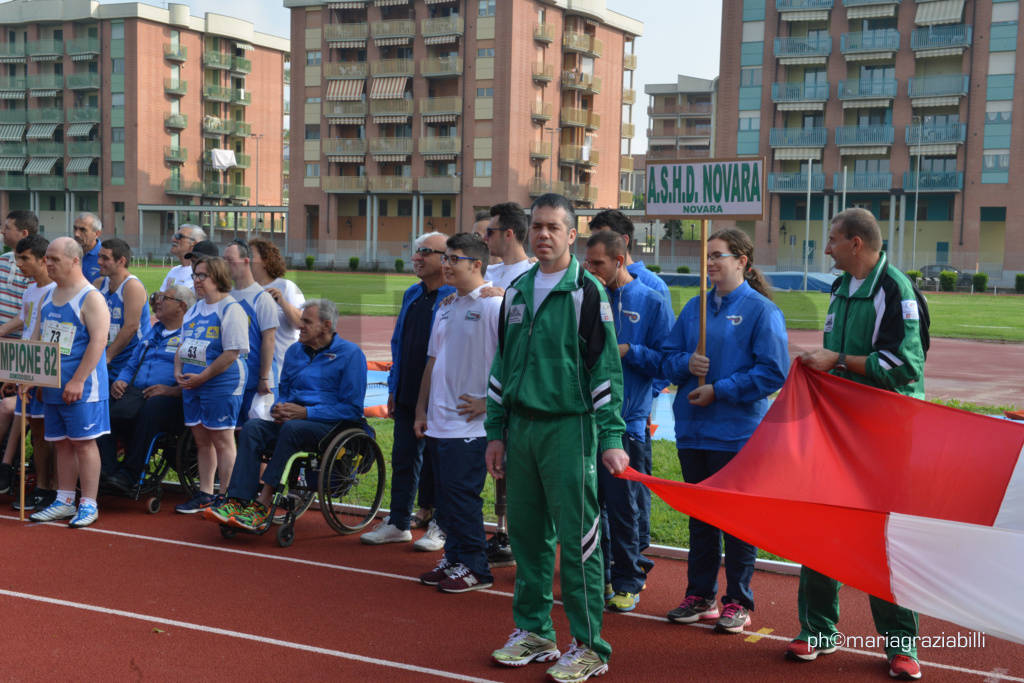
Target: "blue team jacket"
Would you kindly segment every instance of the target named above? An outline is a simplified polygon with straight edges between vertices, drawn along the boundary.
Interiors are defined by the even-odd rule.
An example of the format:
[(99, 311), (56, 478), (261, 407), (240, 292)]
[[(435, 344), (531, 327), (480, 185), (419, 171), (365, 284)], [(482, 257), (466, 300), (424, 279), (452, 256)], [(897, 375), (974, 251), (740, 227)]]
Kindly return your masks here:
[(714, 384), (715, 400), (708, 407), (697, 407), (690, 404), (685, 396), (697, 386), (697, 378), (689, 373), (688, 364), (699, 338), (699, 297), (692, 298), (683, 309), (663, 348), (663, 370), (666, 378), (678, 385), (678, 393), (673, 405), (677, 447), (732, 452), (740, 450), (760, 422), (769, 407), (768, 397), (782, 386), (787, 375), (789, 362), (784, 316), (778, 307), (745, 283), (722, 298), (721, 305), (715, 305), (715, 290), (707, 294), (707, 355), (711, 361), (707, 382)]
[(641, 439), (646, 439), (646, 421), (651, 409), (654, 393), (653, 388), (654, 380), (661, 377), (661, 348), (667, 337), (672, 325), (672, 313), (662, 296), (645, 285), (637, 278), (622, 287), (607, 290), (612, 312), (618, 344), (630, 344), (629, 351), (622, 358), (623, 386), (623, 400), (622, 415), (629, 435)]
[(129, 361), (124, 365), (116, 379), (141, 388), (159, 384), (170, 386), (176, 386), (174, 374), (174, 359), (181, 342), (180, 328), (165, 336), (166, 328), (160, 321), (154, 323), (148, 334), (136, 345)]
[[(388, 378), (388, 389), (390, 395), (396, 392), (399, 375), (399, 368), (401, 360), (401, 343), (403, 326), (407, 310), (413, 301), (426, 293), (426, 288), (422, 281), (409, 287), (404, 294), (402, 304), (390, 343), (391, 347), (392, 366)], [(443, 285), (439, 288), (433, 307), (431, 319), (431, 326), (433, 321), (433, 317), (442, 300), (456, 291), (452, 285)]]
[(365, 356), (358, 346), (334, 334), (330, 345), (311, 359), (302, 343), (294, 343), (287, 349), (281, 374), (277, 402), (298, 404), (307, 407), (307, 419), (320, 422), (359, 421), (363, 419), (367, 369)]

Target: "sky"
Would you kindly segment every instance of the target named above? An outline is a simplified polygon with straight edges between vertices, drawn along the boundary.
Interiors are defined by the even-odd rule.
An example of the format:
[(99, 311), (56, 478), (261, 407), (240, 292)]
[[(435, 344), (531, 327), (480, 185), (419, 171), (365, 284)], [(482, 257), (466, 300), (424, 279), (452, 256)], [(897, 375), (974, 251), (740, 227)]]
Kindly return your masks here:
[[(606, 0), (607, 8), (643, 22), (644, 32), (637, 42), (638, 68), (634, 75), (634, 87), (638, 95), (632, 114), (637, 134), (633, 140), (632, 151), (638, 153), (646, 151), (647, 106), (649, 98), (643, 93), (646, 83), (675, 83), (679, 74), (711, 79), (718, 75), (720, 43), (722, 0)], [(190, 6), (192, 15), (200, 16), (209, 11), (251, 21), (259, 32), (288, 37), (289, 12), (279, 0), (177, 0)], [(159, 0), (143, 0), (151, 3), (163, 5)], [(101, 0), (108, 3), (118, 0)]]

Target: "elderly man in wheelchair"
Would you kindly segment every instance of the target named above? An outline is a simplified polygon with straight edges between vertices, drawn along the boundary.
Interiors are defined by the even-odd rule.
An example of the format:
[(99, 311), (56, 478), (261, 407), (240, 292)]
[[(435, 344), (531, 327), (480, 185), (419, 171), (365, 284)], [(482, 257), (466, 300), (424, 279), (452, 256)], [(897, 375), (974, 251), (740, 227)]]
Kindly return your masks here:
[[(299, 341), (288, 348), (281, 373), (276, 401), (270, 409), (270, 419), (250, 419), (243, 427), (238, 444), (237, 456), (225, 502), (203, 511), (207, 520), (247, 531), (264, 531), (269, 525), (270, 506), (287, 462), (298, 451), (316, 451), (320, 442), (338, 422), (358, 423), (363, 420), (363, 407), (366, 389), (366, 361), (363, 352), (354, 344), (338, 336), (334, 331), (338, 315), (335, 305), (327, 300), (309, 300), (303, 305), (299, 326)], [(261, 456), (264, 452), (273, 454), (260, 476)]]

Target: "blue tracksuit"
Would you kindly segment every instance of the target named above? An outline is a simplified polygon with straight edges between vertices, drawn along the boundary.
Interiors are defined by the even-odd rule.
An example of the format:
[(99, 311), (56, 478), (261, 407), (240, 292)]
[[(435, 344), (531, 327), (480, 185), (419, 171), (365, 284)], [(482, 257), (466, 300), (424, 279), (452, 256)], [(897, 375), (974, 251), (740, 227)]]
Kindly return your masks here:
[(148, 334), (136, 345), (131, 357), (121, 370), (116, 379), (143, 388), (154, 385), (176, 386), (174, 374), (174, 359), (181, 342), (181, 333), (179, 329), (168, 332), (162, 322), (156, 322), (152, 327)]
[[(388, 390), (391, 395), (396, 393), (399, 375), (399, 369), (401, 362), (401, 345), (403, 325), (406, 312), (412, 302), (427, 292), (423, 282), (418, 282), (406, 289), (390, 343), (391, 348), (392, 364), (388, 378)], [(455, 293), (455, 287), (448, 285), (442, 285), (438, 290), (433, 309), (435, 314), (441, 302), (450, 294)], [(433, 322), (433, 315), (431, 321), (431, 327)]]
[[(667, 304), (670, 315), (674, 317), (674, 310), (669, 288), (663, 279), (657, 274), (647, 269), (644, 261), (638, 260), (627, 266), (627, 271), (636, 279), (660, 295)], [(663, 379), (659, 379), (654, 382), (653, 393), (654, 398), (671, 383)]]

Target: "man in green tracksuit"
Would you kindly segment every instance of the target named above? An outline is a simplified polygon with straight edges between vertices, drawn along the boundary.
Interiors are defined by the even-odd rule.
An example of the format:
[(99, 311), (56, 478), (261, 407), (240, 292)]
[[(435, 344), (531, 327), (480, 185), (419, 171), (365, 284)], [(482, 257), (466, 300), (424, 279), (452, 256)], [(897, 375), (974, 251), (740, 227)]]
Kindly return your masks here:
[[(604, 573), (600, 542), (600, 510), (597, 498), (597, 452), (601, 452), (604, 465), (616, 475), (628, 466), (628, 457), (621, 447), (625, 426), (621, 417), (622, 375), (611, 309), (602, 286), (575, 259), (569, 249), (576, 236), (576, 216), (569, 201), (558, 194), (539, 196), (531, 210), (530, 245), (539, 262), (506, 290), (499, 327), (499, 344), (489, 377), (486, 426), (488, 471), (496, 478), (507, 476), (509, 536), (518, 567), (512, 612), (516, 627), (505, 646), (491, 654), (495, 662), (509, 666), (559, 659), (547, 672), (554, 681), (575, 682), (606, 672), (611, 646), (600, 635), (604, 602)], [(560, 657), (550, 614), (556, 543), (561, 544), (561, 592), (574, 641)]]
[[(826, 250), (844, 273), (834, 284), (824, 327), (824, 348), (802, 354), (800, 360), (814, 369), (828, 372), (861, 383), (918, 398), (924, 398), (924, 364), (928, 341), (928, 310), (921, 306), (909, 278), (887, 262), (878, 225), (873, 215), (864, 209), (848, 209), (833, 217)], [(787, 657), (806, 662), (835, 651), (836, 623), (839, 619), (838, 582), (803, 566), (801, 573), (798, 601), (801, 633), (788, 647)], [(916, 646), (918, 618), (915, 612), (872, 596), (870, 604), (876, 627), (885, 638), (891, 676), (905, 680), (921, 678)]]

